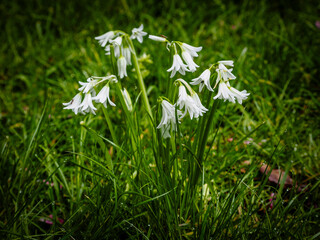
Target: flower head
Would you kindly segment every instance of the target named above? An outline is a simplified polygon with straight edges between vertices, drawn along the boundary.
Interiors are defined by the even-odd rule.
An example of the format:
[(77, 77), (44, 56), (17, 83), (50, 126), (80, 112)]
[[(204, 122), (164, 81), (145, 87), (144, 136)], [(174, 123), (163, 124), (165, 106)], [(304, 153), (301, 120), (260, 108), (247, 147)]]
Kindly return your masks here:
[(153, 35), (149, 35), (149, 39), (160, 42), (164, 42), (168, 41), (166, 38)]
[(67, 106), (63, 108), (65, 109), (71, 109), (77, 116), (77, 114), (79, 111), (82, 98), (82, 94), (80, 93), (78, 93), (71, 101), (67, 103), (63, 103), (64, 106)]
[(127, 108), (131, 113), (133, 108), (132, 106), (132, 103), (131, 98), (127, 90), (126, 89), (125, 87), (123, 90), (121, 90), (122, 95), (125, 101)]
[(79, 81), (79, 84), (83, 86), (78, 89), (79, 91), (83, 91), (83, 93), (87, 93), (91, 91), (93, 88), (98, 82), (98, 80), (94, 79), (91, 77), (87, 79), (87, 82), (83, 82)]
[(122, 52), (124, 57), (125, 57), (127, 65), (132, 65), (131, 60), (131, 52), (129, 47), (124, 47), (123, 49), (122, 47)]
[(175, 54), (173, 57), (173, 63), (172, 67), (167, 70), (169, 72), (171, 72), (170, 78), (173, 78), (177, 71), (178, 71), (183, 75), (185, 75), (185, 71), (189, 71), (190, 70), (186, 67), (188, 66), (184, 64), (181, 58), (178, 54)]
[(92, 98), (91, 93), (87, 93), (86, 92), (85, 97), (83, 101), (79, 107), (81, 112), (83, 113), (87, 113), (90, 112), (94, 114), (96, 113), (93, 111), (97, 110), (94, 106), (92, 102)]
[(129, 37), (132, 39), (137, 39), (141, 44), (143, 41), (143, 36), (146, 36), (147, 34), (146, 32), (142, 31), (143, 29), (143, 24), (141, 24), (139, 28), (133, 28), (132, 33), (133, 34)]
[(157, 127), (159, 129), (161, 129), (162, 137), (165, 138), (169, 138), (171, 137), (170, 133), (170, 129), (173, 129), (171, 130), (176, 131), (176, 124), (181, 122), (179, 122), (178, 118), (182, 115), (182, 112), (179, 110), (177, 110), (177, 115), (178, 119), (176, 118), (176, 110), (175, 105), (173, 105), (167, 101), (166, 100), (162, 100), (161, 104), (162, 108), (162, 117), (160, 123)]
[(185, 43), (183, 43), (182, 42), (181, 47), (184, 51), (186, 51), (193, 57), (198, 57), (197, 51), (198, 52), (200, 52), (202, 49), (202, 47), (195, 47)]
[(188, 51), (184, 51), (183, 49), (182, 53), (182, 57), (187, 64), (188, 67), (191, 72), (195, 72), (197, 67), (200, 67), (194, 62), (192, 57)]
[(105, 47), (107, 43), (111, 41), (115, 36), (115, 33), (112, 31), (110, 31), (100, 36), (94, 38), (99, 41), (99, 44), (103, 47)]
[(206, 69), (199, 77), (192, 80), (190, 84), (193, 85), (198, 85), (199, 83), (199, 91), (200, 93), (205, 85), (209, 91), (213, 91), (212, 86), (211, 88), (210, 81), (211, 71), (208, 69)]
[(247, 99), (247, 98), (250, 94), (245, 90), (241, 91), (241, 92), (236, 89), (232, 87), (231, 87), (229, 82), (220, 81), (219, 86), (218, 94), (213, 98), (216, 99), (224, 99), (224, 101), (228, 100), (233, 103), (235, 103), (235, 99), (237, 99), (238, 103), (242, 105), (242, 101)]
[(92, 101), (93, 100), (99, 103), (99, 102), (103, 104), (106, 109), (107, 107), (107, 100), (111, 106), (116, 106), (110, 99), (109, 95), (110, 89), (109, 85), (107, 83), (107, 85), (103, 87), (100, 91), (97, 96), (93, 97), (92, 96)]
[(118, 71), (118, 73), (121, 79), (122, 78), (125, 76), (127, 76), (126, 66), (127, 64), (126, 60), (124, 56), (120, 56), (117, 61)]
[(225, 81), (227, 81), (232, 80), (237, 78), (232, 74), (232, 69), (227, 69), (224, 64), (220, 63), (219, 64), (218, 69), (216, 70), (218, 74), (218, 78), (220, 77)]

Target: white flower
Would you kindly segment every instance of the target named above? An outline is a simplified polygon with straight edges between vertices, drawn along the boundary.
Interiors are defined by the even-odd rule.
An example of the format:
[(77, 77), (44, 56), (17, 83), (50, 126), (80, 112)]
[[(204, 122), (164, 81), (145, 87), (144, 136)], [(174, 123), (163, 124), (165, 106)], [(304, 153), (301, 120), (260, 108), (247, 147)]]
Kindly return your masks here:
[(131, 52), (129, 48), (130, 47), (125, 47), (122, 49), (122, 53), (126, 60), (127, 65), (132, 65), (131, 60)]
[(192, 57), (198, 57), (197, 51), (198, 52), (200, 52), (202, 49), (202, 47), (194, 47), (188, 44), (184, 43), (182, 43), (181, 46), (183, 50), (188, 52), (191, 56)]
[(235, 97), (240, 105), (241, 103), (242, 105), (242, 100), (246, 100), (250, 93), (246, 93), (248, 92), (245, 90), (241, 91), (241, 92), (236, 89), (232, 87), (231, 87), (229, 82), (220, 81), (218, 93), (214, 98), (215, 99), (224, 99), (224, 101), (228, 100), (231, 102), (235, 103)]
[(79, 112), (82, 96), (81, 92), (80, 94), (79, 92), (71, 101), (67, 103), (63, 103), (64, 106), (67, 106), (63, 108), (65, 109), (70, 109), (77, 115), (78, 111)]
[(165, 42), (168, 40), (166, 38), (153, 35), (149, 35), (149, 39), (160, 42)]
[(114, 47), (114, 54), (116, 58), (119, 58), (120, 54), (120, 47), (122, 43), (122, 37), (120, 36), (115, 39), (110, 41), (111, 45), (112, 43)]
[(142, 31), (143, 29), (143, 24), (141, 24), (139, 28), (133, 28), (131, 37), (129, 38), (133, 39), (137, 39), (141, 44), (143, 41), (143, 36), (146, 36), (147, 34), (146, 32)]
[(110, 55), (110, 50), (111, 52), (110, 47), (110, 45), (107, 45), (105, 48), (106, 53), (104, 54), (106, 55)]
[(233, 67), (234, 65), (234, 64), (233, 60), (225, 60), (223, 61), (218, 61), (219, 64), (223, 64), (224, 65)]
[(120, 56), (117, 61), (118, 71), (118, 73), (121, 79), (122, 78), (125, 76), (127, 76), (126, 65), (127, 65), (126, 60), (124, 56)]
[(185, 116), (188, 111), (189, 114), (191, 119), (193, 119), (193, 117), (198, 118), (198, 117), (203, 115), (207, 110), (201, 103), (199, 98), (197, 94), (195, 92), (192, 97), (186, 93), (186, 88), (184, 85), (180, 85), (179, 88), (179, 94), (177, 102), (177, 104), (181, 110), (184, 106), (185, 107), (185, 111), (181, 117), (181, 118)]
[(191, 72), (195, 72), (197, 67), (200, 67), (194, 62), (192, 57), (188, 51), (184, 51), (183, 49), (182, 53), (182, 57), (187, 64), (189, 68), (189, 69)]
[(164, 100), (163, 99), (161, 103), (162, 109), (162, 117), (160, 123), (157, 127), (159, 129), (161, 129), (162, 137), (165, 138), (171, 137), (170, 132), (170, 128), (174, 131), (176, 131), (176, 126), (177, 122), (180, 123), (178, 120), (179, 118), (182, 114), (183, 113), (179, 110), (177, 110), (177, 115), (178, 119), (176, 117), (176, 112), (175, 105), (170, 104), (168, 101)]
[(181, 57), (177, 54), (176, 53), (173, 57), (173, 63), (172, 67), (167, 70), (169, 72), (171, 72), (170, 78), (174, 77), (174, 76), (178, 70), (182, 75), (185, 75), (185, 71), (189, 71), (189, 68), (188, 70), (187, 65), (185, 65), (182, 61)]
[(112, 31), (110, 31), (100, 36), (94, 38), (99, 41), (99, 44), (103, 47), (105, 47), (107, 43), (111, 41), (115, 36), (115, 33)]
[(107, 85), (103, 87), (100, 91), (97, 96), (93, 97), (92, 96), (92, 100), (96, 101), (98, 104), (99, 102), (103, 104), (106, 109), (107, 107), (107, 100), (111, 106), (116, 106), (110, 99), (109, 95), (110, 89), (109, 85)]
[(121, 89), (121, 92), (125, 101), (127, 108), (131, 113), (133, 108), (132, 106), (132, 102), (129, 94), (127, 90), (126, 89), (125, 87), (122, 91)]
[(83, 82), (79, 81), (79, 84), (83, 86), (81, 87), (77, 90), (82, 91), (84, 92), (82, 93), (87, 93), (92, 90), (94, 86), (98, 83), (98, 81), (90, 77), (90, 78), (87, 79), (87, 82)]
[(218, 72), (218, 79), (220, 76), (220, 78), (222, 77), (224, 81), (228, 81), (233, 79), (237, 79), (236, 78), (231, 72), (232, 72), (232, 69), (227, 69), (224, 64), (220, 63), (218, 69), (215, 70)]
[(92, 102), (92, 98), (91, 93), (87, 93), (86, 92), (85, 97), (83, 101), (79, 107), (80, 108), (82, 113), (86, 113), (90, 112), (94, 114), (96, 113), (93, 111), (97, 110), (94, 106)]
[(199, 92), (201, 92), (204, 86), (205, 85), (209, 91), (213, 91), (212, 86), (211, 88), (210, 81), (211, 71), (208, 69), (207, 69), (197, 78), (193, 79), (191, 83), (189, 84), (193, 85), (197, 85), (200, 84), (199, 87)]

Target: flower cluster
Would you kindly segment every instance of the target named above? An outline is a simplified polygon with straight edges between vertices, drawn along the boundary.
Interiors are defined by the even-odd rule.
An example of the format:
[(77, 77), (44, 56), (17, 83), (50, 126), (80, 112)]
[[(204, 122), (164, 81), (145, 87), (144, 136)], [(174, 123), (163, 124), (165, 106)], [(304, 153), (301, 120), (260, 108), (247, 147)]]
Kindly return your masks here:
[(106, 55), (111, 55), (111, 45), (114, 50), (114, 55), (117, 59), (118, 74), (121, 79), (127, 76), (127, 66), (132, 65), (131, 60), (131, 54), (133, 50), (130, 45), (130, 39), (137, 39), (141, 44), (143, 41), (143, 36), (147, 35), (147, 33), (143, 31), (143, 24), (141, 24), (139, 28), (133, 28), (132, 33), (130, 37), (125, 33), (121, 31), (110, 31), (102, 35), (94, 38), (98, 40), (100, 45), (105, 48)]
[[(198, 52), (202, 51), (202, 47), (195, 47), (188, 44), (177, 41), (175, 41), (169, 42), (166, 38), (152, 35), (148, 35), (151, 40), (162, 42), (167, 42), (167, 48), (170, 52), (170, 48), (173, 49), (174, 53), (173, 58), (173, 63), (171, 67), (167, 70), (167, 72), (171, 72), (170, 78), (173, 78), (175, 76), (176, 72), (178, 72), (183, 75), (185, 75), (185, 72), (195, 72), (198, 67), (199, 67), (193, 60), (194, 57), (198, 57)], [(177, 44), (180, 48), (182, 59), (181, 58), (179, 54), (178, 55)], [(182, 60), (183, 58), (184, 62)]]
[[(81, 91), (68, 103), (63, 103), (65, 109), (70, 109), (76, 114), (80, 113), (84, 114), (90, 112), (94, 114), (96, 110), (97, 110), (93, 104), (93, 100), (98, 103), (102, 103), (105, 108), (107, 108), (107, 102), (112, 106), (116, 106), (110, 99), (109, 93), (110, 91), (109, 83), (115, 83), (118, 81), (115, 75), (111, 75), (104, 77), (91, 77), (87, 79), (87, 82), (79, 82), (82, 86), (77, 90)], [(95, 89), (100, 83), (105, 83), (100, 91), (97, 96)], [(84, 94), (84, 99), (83, 97)]]

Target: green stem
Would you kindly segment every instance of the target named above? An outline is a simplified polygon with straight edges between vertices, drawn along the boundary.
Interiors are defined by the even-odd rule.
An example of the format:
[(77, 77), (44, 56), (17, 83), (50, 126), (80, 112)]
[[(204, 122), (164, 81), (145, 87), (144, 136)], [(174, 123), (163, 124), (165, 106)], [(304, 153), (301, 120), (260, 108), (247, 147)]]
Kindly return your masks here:
[(105, 118), (107, 122), (107, 124), (109, 128), (111, 135), (112, 138), (114, 143), (118, 145), (118, 141), (114, 130), (113, 125), (110, 118), (109, 117), (107, 110), (105, 107), (102, 107)]
[(132, 56), (133, 64), (137, 74), (138, 84), (141, 91), (141, 95), (142, 97), (143, 103), (151, 119), (151, 120), (150, 124), (152, 125), (153, 116), (149, 102), (147, 95), (146, 88), (143, 79), (140, 69), (136, 53), (134, 46), (131, 39), (128, 37), (126, 38), (133, 52), (132, 51)]

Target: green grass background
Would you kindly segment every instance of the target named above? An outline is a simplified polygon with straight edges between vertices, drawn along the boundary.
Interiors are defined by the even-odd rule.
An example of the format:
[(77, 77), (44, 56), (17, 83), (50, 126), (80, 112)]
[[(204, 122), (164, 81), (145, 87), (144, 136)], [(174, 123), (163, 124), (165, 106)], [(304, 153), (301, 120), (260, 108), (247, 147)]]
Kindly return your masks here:
[[(35, 0), (31, 1), (5, 1), (0, 3), (1, 22), (0, 69), (0, 152), (1, 156), (0, 177), (0, 234), (7, 239), (59, 239), (122, 239), (126, 238), (139, 239), (199, 239), (238, 239), (316, 239), (320, 236), (319, 221), (319, 145), (320, 107), (319, 94), (320, 30), (315, 23), (320, 20), (320, 4), (315, 1), (167, 1), (47, 1)], [(68, 102), (77, 93), (78, 83), (91, 75), (103, 76), (112, 71), (109, 58), (93, 38), (110, 30), (119, 29), (130, 33), (133, 27), (137, 27), (143, 22), (145, 31), (154, 35), (164, 35), (173, 40), (179, 40), (195, 46), (204, 46), (197, 61), (200, 70), (185, 77), (189, 81), (212, 63), (221, 60), (233, 59), (235, 63), (234, 73), (237, 77), (236, 87), (252, 93), (242, 106), (226, 104), (221, 108), (220, 130), (205, 165), (206, 173), (205, 182), (209, 184), (212, 197), (205, 209), (200, 199), (190, 206), (189, 215), (177, 217), (177, 210), (159, 196), (168, 193), (155, 182), (156, 176), (141, 180), (146, 185), (136, 186), (135, 193), (147, 186), (148, 190), (141, 195), (124, 192), (129, 181), (134, 186), (134, 166), (124, 164), (125, 155), (118, 154), (113, 159), (119, 179), (117, 183), (108, 176), (105, 162), (101, 161), (101, 167), (86, 158), (101, 159), (101, 150), (96, 139), (79, 124), (83, 121), (108, 139), (110, 135), (101, 111), (96, 117), (77, 115), (62, 109), (62, 102)], [(138, 54), (147, 53), (154, 64), (146, 63), (145, 82), (148, 87), (155, 86), (150, 95), (151, 105), (155, 104), (166, 83), (169, 55), (162, 45), (145, 39), (143, 44), (136, 43)], [(258, 172), (261, 161), (282, 169), (291, 176), (295, 184), (309, 185), (305, 192), (269, 184), (265, 176)], [(123, 122), (117, 109), (109, 109), (112, 120), (117, 125), (117, 133), (125, 139)], [(146, 167), (154, 162), (151, 147), (146, 140), (140, 143)], [(129, 89), (133, 99), (140, 94), (132, 77), (121, 84)], [(50, 214), (65, 220), (64, 225), (55, 220), (53, 225), (42, 223), (39, 218), (47, 218)], [(271, 193), (277, 193), (276, 205), (271, 211), (268, 206)], [(255, 144), (245, 145), (241, 142), (258, 127), (250, 136)], [(54, 183), (54, 188), (44, 184), (43, 179)], [(249, 167), (242, 164), (246, 159), (252, 163)], [(263, 139), (267, 140), (261, 147), (257, 144)], [(235, 143), (230, 143), (226, 140), (232, 137)], [(192, 127), (193, 122), (186, 122), (186, 126)], [(118, 190), (115, 198), (114, 183)], [(155, 199), (145, 202), (148, 197)], [(196, 190), (201, 193), (201, 186)]]

